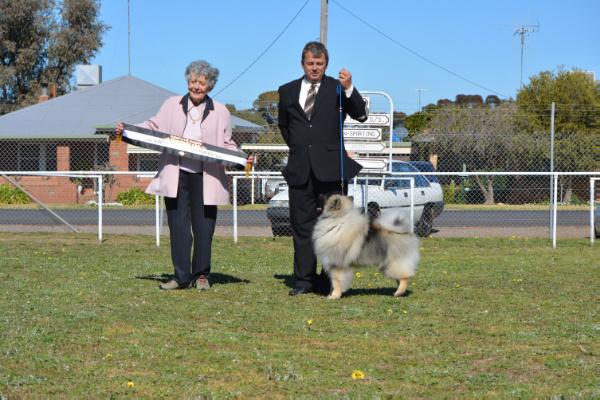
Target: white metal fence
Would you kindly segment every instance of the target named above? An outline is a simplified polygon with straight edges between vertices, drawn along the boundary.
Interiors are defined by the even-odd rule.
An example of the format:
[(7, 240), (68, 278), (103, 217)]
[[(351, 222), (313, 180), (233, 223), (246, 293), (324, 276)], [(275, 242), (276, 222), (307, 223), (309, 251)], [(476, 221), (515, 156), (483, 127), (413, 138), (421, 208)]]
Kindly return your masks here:
[[(396, 207), (404, 209), (416, 229), (424, 218), (431, 218), (429, 229), (424, 234), (443, 237), (546, 237), (555, 247), (559, 238), (588, 238), (594, 243), (594, 212), (600, 187), (600, 172), (466, 172), (458, 174), (454, 172), (399, 172), (383, 174), (372, 173), (359, 175), (350, 185), (350, 194), (359, 197), (358, 204), (366, 209)], [(97, 232), (100, 242), (106, 234), (155, 234), (157, 246), (167, 230), (162, 200), (152, 196), (146, 205), (126, 205), (113, 201), (105, 201), (107, 186), (126, 176), (144, 187), (153, 173), (93, 171), (46, 172), (32, 171), (0, 171), (0, 179), (5, 189), (19, 188), (29, 194), (27, 204), (0, 204), (0, 231), (16, 231)], [(220, 207), (217, 222), (217, 234), (237, 238), (241, 236), (263, 236), (290, 234), (289, 230), (273, 228), (286, 225), (285, 202), (286, 187), (279, 171), (261, 171), (246, 176), (243, 172), (230, 172), (232, 207)], [(34, 194), (54, 179), (61, 179), (71, 182), (74, 178), (92, 180), (93, 200), (78, 205), (51, 204), (40, 201)], [(496, 189), (496, 195), (504, 201), (486, 205), (481, 190), (474, 183), (478, 179)], [(427, 192), (436, 181), (443, 192), (438, 197), (418, 198), (432, 194)], [(568, 203), (560, 181), (568, 181), (573, 192)], [(442, 201), (442, 210), (432, 210), (433, 202)], [(280, 208), (278, 215), (269, 215), (269, 211), (274, 205)], [(63, 184), (62, 190), (80, 190)], [(36, 177), (37, 181), (26, 182), (28, 178)]]

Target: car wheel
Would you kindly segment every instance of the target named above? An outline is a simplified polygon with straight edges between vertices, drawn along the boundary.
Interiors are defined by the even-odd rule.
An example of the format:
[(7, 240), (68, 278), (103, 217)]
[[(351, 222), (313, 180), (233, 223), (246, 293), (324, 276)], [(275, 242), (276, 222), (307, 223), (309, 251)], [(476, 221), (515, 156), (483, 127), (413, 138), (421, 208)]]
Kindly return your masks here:
[(273, 236), (291, 236), (292, 234), (291, 230), (291, 226), (287, 225), (272, 225), (272, 232)]
[(424, 208), (420, 219), (415, 228), (415, 232), (418, 236), (423, 237), (428, 237), (432, 233), (433, 227), (433, 209), (428, 203)]

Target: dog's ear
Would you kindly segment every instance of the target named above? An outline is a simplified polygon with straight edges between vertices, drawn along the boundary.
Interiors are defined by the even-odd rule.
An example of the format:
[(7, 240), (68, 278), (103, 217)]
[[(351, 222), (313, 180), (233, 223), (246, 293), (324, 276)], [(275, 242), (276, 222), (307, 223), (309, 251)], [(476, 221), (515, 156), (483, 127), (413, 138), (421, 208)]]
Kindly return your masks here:
[(354, 197), (352, 196), (347, 196), (349, 200), (350, 199), (354, 204)]
[(337, 196), (331, 200), (330, 208), (333, 210), (337, 210), (341, 209), (342, 204), (341, 202), (341, 198)]

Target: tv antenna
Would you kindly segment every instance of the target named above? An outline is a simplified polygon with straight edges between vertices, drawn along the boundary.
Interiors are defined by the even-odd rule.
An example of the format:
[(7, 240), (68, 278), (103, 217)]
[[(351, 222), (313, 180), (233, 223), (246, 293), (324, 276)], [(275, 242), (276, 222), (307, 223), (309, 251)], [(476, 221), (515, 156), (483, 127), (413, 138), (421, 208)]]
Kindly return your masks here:
[(520, 88), (524, 87), (523, 86), (523, 59), (524, 49), (525, 37), (532, 33), (539, 31), (539, 24), (534, 25), (522, 25), (515, 30), (513, 36), (520, 35), (521, 47), (520, 72)]
[(418, 92), (418, 110), (420, 113), (421, 109), (421, 92), (429, 90), (430, 89), (422, 88), (416, 88), (418, 89), (414, 89)]

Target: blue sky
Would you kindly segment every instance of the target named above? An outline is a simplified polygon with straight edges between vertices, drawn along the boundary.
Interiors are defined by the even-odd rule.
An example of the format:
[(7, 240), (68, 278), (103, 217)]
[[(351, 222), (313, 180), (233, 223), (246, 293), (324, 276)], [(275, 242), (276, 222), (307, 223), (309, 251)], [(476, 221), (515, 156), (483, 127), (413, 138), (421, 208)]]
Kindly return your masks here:
[[(454, 99), (457, 94), (496, 94), (503, 98), (514, 97), (520, 85), (520, 38), (513, 33), (522, 25), (539, 25), (539, 30), (525, 37), (523, 80), (544, 70), (557, 70), (558, 66), (596, 71), (596, 79), (600, 79), (600, 0), (535, 0), (469, 1), (329, 0), (328, 43), (330, 62), (327, 73), (335, 77), (342, 66), (349, 69), (359, 90), (385, 92), (392, 98), (395, 110), (410, 114), (418, 110), (420, 93), (422, 106), (442, 98)], [(249, 108), (260, 93), (277, 89), (279, 85), (301, 76), (300, 57), (301, 49), (307, 41), (319, 39), (321, 0), (218, 0), (214, 1), (184, 0), (130, 0), (131, 20), (131, 74), (177, 93), (186, 93), (184, 69), (191, 60), (205, 59), (221, 70), (220, 78), (211, 95), (220, 102), (235, 104), (238, 109)], [(92, 63), (102, 65), (104, 81), (128, 74), (128, 45), (127, 0), (102, 0), (101, 19), (112, 27), (104, 36), (104, 46)], [(251, 68), (237, 77), (254, 62)]]

